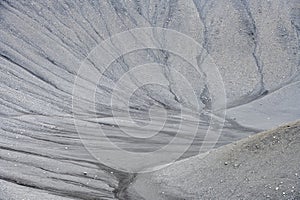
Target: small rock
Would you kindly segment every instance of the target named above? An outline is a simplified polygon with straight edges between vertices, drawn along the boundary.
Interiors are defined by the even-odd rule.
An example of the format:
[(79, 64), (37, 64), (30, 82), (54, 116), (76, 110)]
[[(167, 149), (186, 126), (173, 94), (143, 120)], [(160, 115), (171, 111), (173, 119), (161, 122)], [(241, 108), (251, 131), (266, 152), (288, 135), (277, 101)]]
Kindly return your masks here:
[(86, 177), (87, 173), (87, 172), (83, 172), (83, 173)]
[(224, 165), (228, 165), (228, 162), (224, 162)]
[(279, 187), (276, 187), (275, 189), (276, 191), (279, 190)]

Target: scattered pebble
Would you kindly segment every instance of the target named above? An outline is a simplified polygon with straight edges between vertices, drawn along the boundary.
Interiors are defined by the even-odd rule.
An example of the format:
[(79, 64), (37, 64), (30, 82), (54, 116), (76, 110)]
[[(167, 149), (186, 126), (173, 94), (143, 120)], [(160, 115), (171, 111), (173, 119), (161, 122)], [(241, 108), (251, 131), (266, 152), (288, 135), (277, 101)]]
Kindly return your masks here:
[(276, 191), (279, 190), (279, 187), (276, 187), (275, 189)]
[(228, 165), (228, 162), (224, 162), (225, 165)]

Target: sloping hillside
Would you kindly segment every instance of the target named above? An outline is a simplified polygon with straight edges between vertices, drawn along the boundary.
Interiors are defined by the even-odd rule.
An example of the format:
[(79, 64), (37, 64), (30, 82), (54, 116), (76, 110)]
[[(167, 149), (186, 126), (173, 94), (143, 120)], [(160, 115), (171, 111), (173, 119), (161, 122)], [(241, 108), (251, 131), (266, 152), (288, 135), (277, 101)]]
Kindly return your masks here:
[(300, 122), (296, 122), (268, 131), (260, 133), (246, 139), (224, 146), (205, 154), (183, 160), (156, 172), (147, 174), (141, 174), (136, 177), (136, 181), (129, 187), (127, 195), (137, 196), (137, 194), (146, 199), (250, 199), (295, 199), (300, 199)]

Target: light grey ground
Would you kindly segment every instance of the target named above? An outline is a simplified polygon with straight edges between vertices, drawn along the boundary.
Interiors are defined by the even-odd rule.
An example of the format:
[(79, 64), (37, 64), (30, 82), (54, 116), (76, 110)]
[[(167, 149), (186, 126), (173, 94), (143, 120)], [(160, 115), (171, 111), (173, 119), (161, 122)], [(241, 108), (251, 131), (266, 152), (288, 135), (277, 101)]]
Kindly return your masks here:
[[(96, 46), (106, 39), (116, 34), (130, 29), (153, 26), (166, 28), (178, 31), (187, 35), (204, 47), (216, 64), (224, 82), (228, 111), (225, 126), (216, 147), (232, 142), (283, 123), (299, 119), (299, 31), (300, 23), (299, 0), (273, 0), (269, 1), (251, 0), (193, 0), (173, 0), (169, 1), (151, 0), (89, 0), (85, 1), (73, 0), (32, 0), (0, 0), (0, 194), (0, 200), (29, 198), (23, 191), (30, 191), (30, 198), (39, 200), (41, 196), (49, 194), (48, 198), (95, 199), (104, 199), (125, 198), (123, 192), (134, 175), (118, 171), (106, 166), (91, 156), (82, 143), (74, 125), (72, 105), (72, 94), (75, 77), (81, 63)], [(185, 93), (186, 88), (182, 84), (170, 71), (176, 69), (187, 78), (195, 90), (202, 113), (211, 112), (211, 105), (219, 94), (209, 89), (205, 75), (197, 75), (191, 66), (176, 55), (163, 51), (146, 49), (126, 54), (112, 64), (106, 72), (101, 71), (108, 78), (104, 81), (106, 88), (99, 84), (96, 91), (96, 113), (91, 113), (90, 107), (94, 105), (88, 100), (81, 111), (85, 113), (83, 120), (90, 124), (99, 124), (106, 131), (107, 137), (127, 150), (141, 152), (157, 149), (169, 142), (175, 134), (182, 116), (176, 116), (177, 109), (181, 106), (201, 125), (192, 147), (182, 156), (187, 157), (197, 154), (202, 143), (202, 137), (208, 127), (209, 122), (207, 116), (201, 117), (195, 111), (195, 105), (190, 105)], [(160, 78), (170, 86), (166, 87), (150, 85), (139, 88), (130, 100), (131, 117), (141, 124), (149, 124), (149, 109), (155, 104), (158, 111), (165, 109), (175, 116), (171, 121), (166, 130), (150, 141), (139, 140), (125, 136), (113, 120), (110, 104), (112, 86), (123, 74), (136, 66), (153, 62), (165, 65), (164, 69), (148, 75)], [(202, 70), (205, 54), (199, 54), (197, 69)], [(153, 122), (161, 121), (160, 112), (153, 112)], [(89, 137), (98, 133), (96, 129), (87, 129), (86, 133)], [(189, 127), (196, 122), (185, 120), (184, 126)], [(181, 145), (177, 144), (172, 147), (175, 152)], [(131, 84), (139, 85), (133, 76)], [(95, 150), (102, 152), (101, 146), (95, 146)], [(145, 128), (142, 133), (148, 134), (151, 130)], [(121, 113), (125, 110), (120, 104), (118, 109)], [(97, 114), (97, 119), (91, 119), (91, 114)], [(126, 127), (131, 125), (124, 124), (120, 127)], [(94, 67), (100, 71), (101, 66)], [(188, 127), (185, 132), (190, 135)], [(163, 156), (168, 157), (169, 151)], [(120, 100), (125, 96), (119, 95)]]
[(128, 196), (134, 197), (138, 194), (145, 199), (227, 199), (245, 199), (249, 200), (264, 199), (284, 200), (285, 199), (296, 200), (300, 198), (300, 122), (283, 126), (273, 130), (260, 133), (243, 140), (224, 146), (212, 151), (205, 155), (201, 155), (177, 162), (161, 170), (147, 174), (140, 174), (136, 177), (136, 181), (131, 184), (128, 190)]

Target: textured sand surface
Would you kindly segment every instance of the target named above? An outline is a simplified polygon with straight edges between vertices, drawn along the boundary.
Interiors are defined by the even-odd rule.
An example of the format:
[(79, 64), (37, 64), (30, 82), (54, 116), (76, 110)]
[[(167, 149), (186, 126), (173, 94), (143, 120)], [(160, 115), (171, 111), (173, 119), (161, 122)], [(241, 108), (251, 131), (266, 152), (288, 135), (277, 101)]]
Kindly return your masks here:
[(300, 198), (300, 121), (272, 130), (257, 134), (248, 138), (219, 148), (204, 155), (198, 156), (180, 161), (163, 169), (150, 174), (141, 174), (136, 177), (136, 181), (129, 187), (128, 193), (134, 197), (138, 194), (145, 199), (250, 199), (287, 199), (296, 200)]
[[(181, 157), (185, 158), (199, 153), (199, 148), (203, 143), (203, 136), (211, 124), (209, 119), (213, 116), (216, 124), (211, 136), (217, 135), (222, 125), (222, 117), (208, 114), (215, 111), (214, 105), (218, 105), (218, 111), (222, 112), (226, 106), (229, 108), (222, 133), (215, 146), (218, 147), (281, 124), (299, 119), (300, 72), (299, 57), (300, 6), (298, 0), (230, 0), (172, 0), (168, 1), (154, 0), (42, 0), (0, 0), (0, 199), (88, 199), (103, 199), (128, 198), (123, 193), (134, 174), (122, 172), (93, 157), (83, 144), (74, 124), (74, 115), (79, 115), (86, 126), (82, 126), (89, 148), (101, 155), (104, 151), (108, 155), (116, 153), (129, 165), (134, 164), (133, 160), (123, 156), (124, 151), (141, 153), (157, 150), (168, 144), (176, 134), (179, 123), (183, 125), (182, 136), (178, 138), (178, 142), (170, 145), (171, 150), (162, 153), (160, 159), (152, 159), (150, 164), (142, 160), (136, 164), (138, 169), (151, 168), (173, 161), (172, 154), (180, 153), (185, 145), (190, 147)], [(75, 78), (82, 62), (94, 48), (110, 37), (128, 30), (143, 27), (159, 27), (183, 33), (199, 43), (207, 53), (197, 54), (196, 70), (186, 61), (178, 56), (164, 50), (144, 49), (127, 53), (111, 64), (107, 70), (103, 71), (101, 66), (95, 64), (94, 69), (104, 75), (104, 79), (96, 88), (94, 102), (92, 97), (77, 97), (85, 104), (77, 110), (72, 109), (72, 101)], [(164, 87), (153, 84), (143, 86), (138, 82), (145, 76), (137, 77), (127, 72), (139, 65), (157, 63), (165, 66), (157, 70), (142, 70), (151, 79), (164, 83)], [(210, 58), (215, 62), (225, 88), (215, 87), (213, 79), (208, 80), (204, 69), (206, 60)], [(125, 73), (129, 74), (128, 84), (124, 84), (123, 93), (119, 93), (114, 110), (110, 104), (114, 85)], [(130, 98), (129, 112), (135, 124), (128, 123), (129, 117), (121, 118), (128, 108), (123, 104), (127, 97), (126, 87), (133, 85), (139, 87)], [(186, 78), (193, 89), (198, 102), (192, 101), (182, 80), (171, 71), (175, 69)], [(146, 135), (156, 131), (160, 133), (146, 140), (129, 136), (123, 133), (121, 128), (126, 128), (135, 134)], [(161, 132), (155, 125), (162, 121), (161, 112), (166, 111), (169, 117), (165, 127)], [(109, 141), (99, 146), (94, 142), (109, 139), (123, 150), (105, 148)], [(223, 88), (226, 95), (226, 105), (217, 101)], [(101, 126), (107, 137), (99, 137), (96, 125)], [(87, 59), (93, 64), (104, 58), (100, 56)], [(191, 133), (191, 127), (199, 125), (195, 139)], [(126, 44), (126, 40), (115, 43), (114, 51), (119, 51), (118, 44)], [(177, 113), (179, 108), (186, 110), (186, 117)], [(94, 88), (84, 86), (82, 91), (92, 91)], [(177, 49), (190, 49), (188, 44)], [(155, 126), (149, 128), (143, 125), (151, 123)], [(115, 117), (120, 117), (120, 123), (116, 124)], [(180, 41), (173, 40), (171, 44), (180, 44)], [(154, 42), (159, 41), (158, 36), (153, 38)], [(112, 111), (117, 111), (118, 115), (113, 115)], [(142, 128), (135, 128), (137, 123)], [(30, 192), (29, 196), (24, 191)]]

